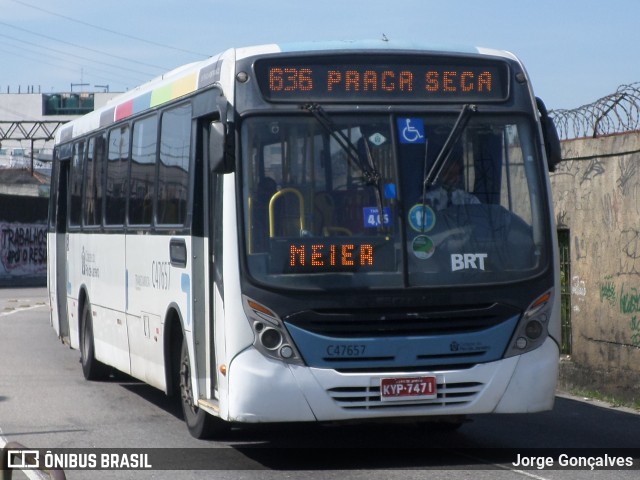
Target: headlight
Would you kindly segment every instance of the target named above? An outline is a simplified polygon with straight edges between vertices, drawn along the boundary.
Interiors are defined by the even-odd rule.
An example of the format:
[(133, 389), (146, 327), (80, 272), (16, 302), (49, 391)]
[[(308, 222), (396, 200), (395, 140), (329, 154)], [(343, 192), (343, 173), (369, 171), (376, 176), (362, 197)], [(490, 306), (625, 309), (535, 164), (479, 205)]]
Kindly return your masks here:
[(265, 356), (290, 363), (302, 365), (303, 361), (293, 342), (285, 328), (283, 323), (276, 313), (267, 307), (255, 301), (248, 297), (243, 296), (243, 304), (244, 310), (255, 334), (254, 345)]
[(517, 326), (514, 334), (504, 356), (505, 358), (521, 354), (532, 350), (540, 346), (544, 341), (548, 335), (548, 323), (551, 316), (551, 311), (553, 304), (553, 290), (549, 290), (535, 300), (527, 309), (521, 318)]

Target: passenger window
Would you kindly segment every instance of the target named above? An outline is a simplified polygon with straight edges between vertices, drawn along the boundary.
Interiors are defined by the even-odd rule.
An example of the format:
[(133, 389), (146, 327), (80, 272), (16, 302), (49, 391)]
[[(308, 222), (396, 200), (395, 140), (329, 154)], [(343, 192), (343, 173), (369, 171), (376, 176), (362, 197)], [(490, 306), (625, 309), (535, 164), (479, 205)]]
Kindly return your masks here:
[(128, 157), (129, 155), (129, 127), (126, 125), (112, 130), (109, 135), (109, 144), (106, 181), (106, 202), (105, 223), (108, 225), (124, 225), (126, 198)]
[(160, 149), (159, 179), (158, 186), (158, 203), (157, 207), (159, 224), (183, 225), (186, 221), (189, 184), (189, 167), (191, 131), (191, 104), (175, 108), (164, 113), (162, 117)]
[(103, 180), (104, 157), (105, 141), (103, 136), (98, 136), (89, 140), (87, 148), (87, 156), (85, 172), (85, 187), (83, 213), (85, 226), (95, 226), (101, 224), (102, 216)]
[(146, 118), (135, 123), (133, 129), (131, 161), (131, 172), (129, 190), (129, 224), (136, 225), (151, 225), (153, 217), (153, 207), (155, 194), (156, 170), (157, 116)]
[(71, 176), (69, 197), (70, 225), (74, 226), (78, 226), (81, 224), (82, 212), (82, 194), (83, 178), (84, 156), (84, 143), (83, 141), (73, 144), (73, 151), (71, 169)]

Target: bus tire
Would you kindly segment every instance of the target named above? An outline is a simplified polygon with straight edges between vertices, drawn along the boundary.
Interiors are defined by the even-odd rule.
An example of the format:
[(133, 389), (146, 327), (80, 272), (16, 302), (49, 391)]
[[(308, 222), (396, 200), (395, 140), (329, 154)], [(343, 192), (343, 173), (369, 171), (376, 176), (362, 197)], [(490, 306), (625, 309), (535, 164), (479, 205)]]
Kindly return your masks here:
[(218, 436), (229, 428), (226, 422), (209, 414), (195, 405), (193, 399), (193, 392), (191, 378), (191, 366), (186, 339), (183, 338), (180, 355), (179, 374), (178, 380), (180, 392), (180, 401), (182, 408), (183, 416), (189, 431), (192, 436), (198, 439), (206, 439)]
[(82, 315), (82, 323), (80, 341), (81, 364), (84, 376), (86, 380), (100, 380), (106, 378), (109, 372), (108, 367), (95, 359), (95, 349), (91, 308), (90, 304), (87, 300), (84, 305)]

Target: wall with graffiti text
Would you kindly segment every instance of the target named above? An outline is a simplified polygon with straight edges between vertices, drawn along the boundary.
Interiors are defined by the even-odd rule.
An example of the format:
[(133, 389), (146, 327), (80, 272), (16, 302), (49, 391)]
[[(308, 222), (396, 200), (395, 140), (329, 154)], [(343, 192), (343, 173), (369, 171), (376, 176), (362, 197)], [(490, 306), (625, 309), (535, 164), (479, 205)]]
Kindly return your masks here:
[(46, 261), (47, 257), (46, 236), (47, 229), (45, 225), (0, 222), (0, 259), (3, 269), (0, 274), (13, 276), (18, 275), (33, 275), (46, 274)]
[(44, 285), (46, 281), (47, 259), (47, 198), (0, 195), (0, 285), (11, 285), (22, 279), (22, 284)]
[(617, 372), (616, 378), (628, 378), (628, 389), (640, 392), (637, 380), (640, 376), (640, 131), (594, 138), (581, 138), (563, 142), (563, 156), (565, 160), (551, 176), (555, 213), (558, 227), (570, 230), (572, 356), (574, 361), (602, 372)]

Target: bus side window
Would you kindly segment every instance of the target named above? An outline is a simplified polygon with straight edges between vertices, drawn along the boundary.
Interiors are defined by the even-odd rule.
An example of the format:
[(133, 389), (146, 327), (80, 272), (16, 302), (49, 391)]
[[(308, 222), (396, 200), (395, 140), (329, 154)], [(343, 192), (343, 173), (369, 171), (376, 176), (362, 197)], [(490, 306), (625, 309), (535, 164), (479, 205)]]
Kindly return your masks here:
[(186, 104), (167, 111), (163, 114), (161, 124), (160, 153), (157, 214), (159, 224), (175, 225), (186, 223), (187, 206), (189, 187), (189, 167), (191, 136), (191, 104)]
[(106, 179), (106, 200), (105, 223), (109, 225), (123, 225), (125, 217), (126, 194), (127, 184), (127, 172), (129, 152), (129, 127), (126, 125), (111, 130), (109, 137), (109, 146)]
[(129, 225), (150, 225), (153, 219), (153, 207), (155, 194), (156, 164), (157, 116), (151, 116), (134, 123), (132, 141), (131, 167), (129, 191)]
[(90, 139), (87, 145), (85, 175), (84, 183), (83, 222), (84, 226), (95, 226), (100, 225), (102, 217), (102, 191), (104, 147), (104, 142), (100, 136), (98, 136)]
[(73, 153), (71, 165), (71, 177), (69, 193), (69, 221), (71, 226), (80, 226), (82, 218), (82, 196), (84, 161), (84, 140), (73, 144)]
[(104, 201), (105, 177), (107, 150), (107, 136), (105, 131), (99, 135), (95, 137), (94, 156), (96, 178), (95, 179), (94, 201), (95, 207), (95, 224), (98, 225), (102, 224), (104, 211)]

